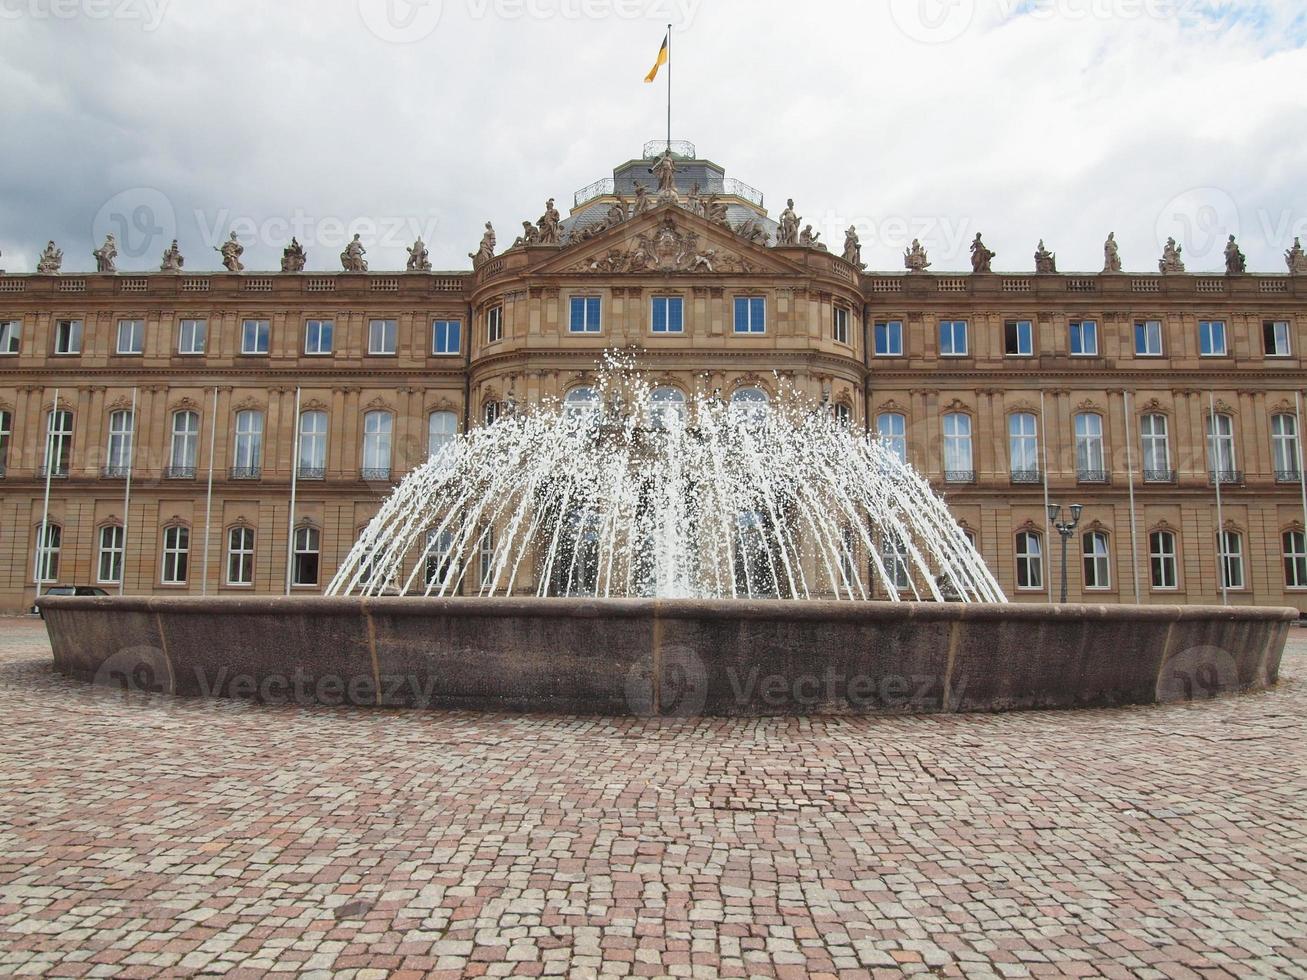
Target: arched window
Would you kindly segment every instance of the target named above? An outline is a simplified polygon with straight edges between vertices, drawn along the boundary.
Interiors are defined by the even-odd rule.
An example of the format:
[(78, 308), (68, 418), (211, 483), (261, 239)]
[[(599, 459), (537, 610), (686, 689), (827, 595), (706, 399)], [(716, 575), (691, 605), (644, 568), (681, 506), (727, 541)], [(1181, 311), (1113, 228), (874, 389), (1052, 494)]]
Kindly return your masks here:
[(187, 583), (189, 552), (189, 528), (181, 525), (172, 525), (164, 528), (161, 579), (162, 584), (183, 585)]
[(295, 529), (293, 545), (292, 585), (301, 587), (318, 585), (320, 561), (320, 533), (317, 528), (307, 525)]
[(125, 530), (121, 525), (105, 525), (99, 530), (97, 572), (97, 583), (102, 584), (119, 584), (122, 580)]
[(582, 386), (571, 389), (566, 395), (564, 401), (564, 409), (566, 417), (571, 420), (582, 422), (592, 421), (597, 418), (600, 408), (600, 401), (599, 396), (593, 388)]
[(1151, 585), (1154, 590), (1173, 590), (1178, 588), (1177, 538), (1175, 534), (1168, 530), (1157, 530), (1150, 533), (1149, 538)]
[(1290, 530), (1283, 534), (1283, 551), (1286, 587), (1294, 589), (1307, 588), (1307, 533), (1301, 530)]
[(1074, 421), (1078, 481), (1084, 483), (1102, 483), (1107, 482), (1108, 475), (1106, 470), (1103, 434), (1103, 420), (1100, 414), (1085, 412), (1076, 415)]
[(903, 463), (907, 463), (906, 424), (906, 419), (903, 414), (892, 412), (878, 414), (876, 422), (877, 433), (885, 450), (898, 458)]
[(731, 400), (732, 409), (738, 417), (745, 421), (752, 422), (760, 422), (766, 418), (769, 408), (769, 398), (765, 391), (757, 387), (743, 387), (735, 390), (732, 395)]
[(947, 482), (964, 483), (973, 482), (975, 478), (972, 441), (972, 421), (970, 415), (963, 413), (948, 413), (943, 418), (944, 448), (944, 477)]
[(134, 427), (134, 413), (130, 410), (117, 410), (110, 413), (108, 441), (104, 477), (121, 477), (126, 475), (131, 465)]
[(364, 418), (364, 435), (361, 479), (368, 480), (390, 480), (391, 470), (393, 423), (393, 415), (386, 411), (369, 411)]
[(303, 412), (300, 417), (298, 469), (298, 478), (308, 480), (321, 480), (326, 478), (328, 425), (328, 417), (326, 411), (313, 410)]
[(433, 458), (452, 442), (457, 435), (458, 423), (455, 413), (448, 411), (437, 411), (430, 414), (428, 422), (428, 457)]
[(47, 440), (44, 449), (45, 456), (40, 476), (68, 477), (69, 472), (73, 434), (73, 412), (66, 410), (60, 410), (47, 413)]
[(60, 525), (51, 523), (37, 529), (36, 576), (38, 582), (44, 584), (58, 582), (62, 537), (62, 529)]
[(193, 479), (197, 471), (197, 463), (200, 416), (196, 411), (185, 410), (173, 413), (168, 468), (166, 476), (171, 479)]
[(1083, 551), (1084, 585), (1085, 589), (1102, 590), (1109, 589), (1111, 585), (1109, 542), (1108, 535), (1100, 531), (1091, 531), (1082, 536)]
[(1297, 417), (1292, 414), (1280, 413), (1272, 416), (1271, 425), (1273, 456), (1273, 467), (1277, 482), (1297, 483), (1301, 479), (1299, 455), (1299, 440)]
[(505, 407), (504, 403), (493, 400), (485, 402), (483, 410), (483, 417), (485, 425), (489, 426), (495, 424), (505, 413)]
[(853, 415), (851, 406), (844, 402), (835, 402), (833, 409), (833, 415), (836, 422), (847, 427), (851, 424)]
[(665, 429), (671, 427), (674, 419), (684, 422), (687, 412), (685, 395), (676, 387), (661, 387), (653, 389), (649, 397), (649, 412), (651, 426), (657, 429)]
[(232, 479), (258, 479), (261, 475), (262, 444), (264, 416), (261, 410), (244, 410), (237, 413), (236, 420), (233, 464)]
[(1223, 588), (1233, 590), (1242, 590), (1245, 586), (1243, 536), (1239, 531), (1225, 530), (1218, 537), (1219, 555), (1218, 562), (1221, 569)]
[(1040, 479), (1038, 420), (1033, 413), (1014, 413), (1009, 418), (1009, 443), (1010, 471), (1013, 482), (1030, 483), (1038, 483)]
[(1208, 442), (1208, 460), (1210, 474), (1213, 480), (1218, 480), (1223, 483), (1239, 483), (1235, 451), (1233, 418), (1226, 414), (1209, 415), (1205, 418)]
[(1016, 561), (1017, 585), (1020, 590), (1038, 590), (1043, 588), (1042, 537), (1035, 531), (1025, 531), (1017, 533), (1015, 553)]
[(251, 528), (237, 526), (228, 530), (227, 570), (226, 584), (232, 586), (252, 585), (254, 580), (255, 531)]
[(1165, 415), (1157, 413), (1143, 415), (1140, 424), (1143, 476), (1145, 482), (1160, 483), (1170, 483), (1173, 478), (1170, 461), (1168, 420)]

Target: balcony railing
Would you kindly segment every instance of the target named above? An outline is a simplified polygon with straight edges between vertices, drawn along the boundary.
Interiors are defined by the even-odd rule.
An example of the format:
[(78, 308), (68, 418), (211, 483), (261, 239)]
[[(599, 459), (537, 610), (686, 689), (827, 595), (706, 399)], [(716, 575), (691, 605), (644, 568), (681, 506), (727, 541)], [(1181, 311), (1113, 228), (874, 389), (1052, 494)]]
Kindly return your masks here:
[(1039, 469), (1018, 469), (1011, 471), (1011, 483), (1016, 484), (1029, 485), (1042, 483), (1042, 475)]
[(1105, 470), (1097, 469), (1078, 469), (1077, 474), (1077, 482), (1081, 484), (1106, 484), (1110, 482), (1110, 472)]
[(368, 468), (366, 467), (361, 469), (361, 479), (365, 481), (389, 481), (391, 477), (391, 470), (389, 467), (381, 468)]
[[(1275, 470), (1275, 482), (1281, 484), (1298, 484), (1302, 482), (1302, 473), (1297, 470)], [(3, 468), (0, 466), (0, 476), (3, 476)]]
[(1171, 484), (1176, 482), (1176, 474), (1174, 470), (1170, 469), (1154, 470), (1156, 469), (1145, 469), (1143, 472), (1143, 481), (1148, 484)]
[(254, 466), (239, 466), (230, 468), (230, 480), (241, 480), (248, 481), (261, 479), (261, 468)]
[[(761, 191), (737, 179), (712, 177), (698, 180), (701, 197), (718, 196), (737, 197), (759, 207), (763, 207), (765, 198)], [(576, 192), (574, 196), (574, 209), (596, 198), (616, 195), (630, 197), (635, 196), (635, 177), (624, 177), (620, 180), (610, 177), (601, 179)], [(677, 190), (686, 195), (692, 188), (685, 179), (679, 179)], [(646, 187), (651, 181), (644, 181)]]
[(321, 481), (326, 479), (326, 469), (323, 467), (314, 467), (300, 466), (297, 471), (298, 479), (306, 481)]
[(1209, 473), (1209, 484), (1215, 486), (1218, 482), (1222, 485), (1242, 486), (1244, 483), (1244, 472), (1235, 470), (1211, 470)]
[(131, 467), (125, 464), (112, 464), (101, 467), (101, 477), (105, 479), (126, 479), (129, 475), (131, 471)]
[(974, 470), (944, 470), (944, 481), (953, 484), (972, 484), (976, 482), (976, 474)]
[(69, 471), (66, 464), (56, 466), (52, 473), (49, 469), (47, 465), (42, 465), (38, 470), (37, 474), (39, 478), (44, 479), (48, 477), (56, 479), (66, 479), (69, 475)]
[(194, 480), (197, 474), (196, 466), (170, 465), (164, 469), (164, 478), (168, 480)]

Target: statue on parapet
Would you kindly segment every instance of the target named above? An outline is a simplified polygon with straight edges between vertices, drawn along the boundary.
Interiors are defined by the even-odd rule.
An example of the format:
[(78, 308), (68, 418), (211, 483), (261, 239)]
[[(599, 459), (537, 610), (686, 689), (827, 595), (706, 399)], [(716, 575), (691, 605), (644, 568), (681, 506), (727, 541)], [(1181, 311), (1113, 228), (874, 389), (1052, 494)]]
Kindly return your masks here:
[(243, 246), (239, 243), (236, 232), (232, 231), (229, 240), (219, 247), (215, 246), (215, 250), (219, 251), (222, 258), (222, 262), (227, 272), (240, 273), (245, 269), (240, 259), (244, 251)]
[(1182, 258), (1182, 248), (1173, 237), (1169, 237), (1164, 247), (1163, 255), (1159, 262), (1159, 269), (1163, 274), (1184, 273), (1186, 268)]
[(1285, 252), (1285, 258), (1290, 274), (1297, 275), (1307, 275), (1307, 256), (1301, 244), (1300, 238), (1295, 237), (1292, 248)]
[(340, 255), (343, 270), (347, 272), (364, 273), (368, 271), (368, 264), (364, 257), (367, 253), (359, 234), (355, 234), (352, 241), (348, 243), (345, 249)]
[(910, 248), (906, 249), (904, 255), (904, 264), (909, 273), (923, 273), (931, 266), (926, 250), (918, 239), (913, 239)]
[(679, 196), (676, 191), (675, 184), (676, 164), (669, 148), (659, 159), (649, 172), (654, 176), (658, 184), (659, 192), (658, 197), (660, 201), (669, 200), (679, 203)]
[(1114, 232), (1110, 232), (1104, 246), (1104, 255), (1105, 259), (1103, 273), (1122, 273), (1123, 267), (1119, 252), (1119, 247)]
[[(429, 252), (423, 241), (419, 235), (412, 247), (405, 248), (409, 257), (406, 264), (406, 272), (430, 272), (432, 267), (429, 258)], [(525, 223), (530, 226), (529, 222)]]
[(704, 214), (704, 202), (702, 197), (700, 184), (696, 181), (692, 186), (687, 199), (686, 206), (691, 212), (700, 215)]
[(487, 262), (493, 259), (496, 245), (496, 238), (492, 223), (488, 221), (485, 224), (485, 229), (477, 252), (468, 254), (473, 262), (473, 269), (478, 269)]
[(1034, 257), (1035, 263), (1035, 270), (1037, 274), (1057, 274), (1056, 254), (1048, 251), (1042, 238), (1038, 244)]
[(729, 226), (729, 220), (728, 205), (722, 201), (714, 194), (707, 198), (704, 205), (705, 218), (714, 223)]
[(286, 273), (302, 273), (306, 266), (307, 256), (303, 247), (294, 236), (291, 242), (283, 251), (281, 262), (281, 272)]
[(94, 250), (92, 254), (96, 261), (96, 272), (103, 274), (111, 274), (116, 272), (116, 266), (115, 262), (118, 252), (114, 235), (110, 232), (106, 237), (104, 244), (98, 249)]
[(523, 234), (515, 240), (513, 246), (515, 248), (530, 245), (535, 245), (540, 243), (540, 234), (537, 227), (529, 221), (523, 221)]
[(633, 210), (635, 215), (639, 215), (651, 210), (654, 206), (654, 201), (649, 197), (647, 189), (640, 181), (636, 180), (634, 184), (635, 201)]
[(992, 273), (992, 260), (996, 257), (996, 253), (984, 245), (981, 232), (977, 234), (970, 247), (973, 273)]
[(179, 250), (179, 245), (177, 240), (173, 240), (170, 246), (163, 254), (161, 261), (160, 272), (177, 273), (182, 272), (185, 261)]
[(814, 232), (812, 224), (807, 224), (800, 235), (799, 244), (801, 247), (812, 248), (824, 251), (828, 251), (827, 246), (820, 241), (820, 233)]
[(792, 246), (798, 244), (801, 219), (796, 213), (793, 199), (787, 199), (787, 205), (778, 218), (779, 225), (776, 242), (777, 246)]
[(770, 235), (761, 224), (753, 220), (748, 220), (735, 227), (735, 233), (756, 245), (766, 246), (770, 240)]
[(55, 275), (60, 272), (64, 253), (56, 247), (52, 239), (47, 245), (38, 260), (37, 273), (43, 275)]
[(558, 245), (561, 241), (561, 217), (559, 212), (555, 207), (555, 199), (549, 198), (545, 206), (545, 213), (538, 219), (537, 226), (539, 234), (538, 240), (539, 244), (548, 245)]
[(860, 240), (855, 226), (851, 226), (846, 232), (845, 244), (843, 255), (844, 260), (859, 269), (865, 269), (865, 265), (861, 260), (861, 249)]
[(1246, 256), (1238, 246), (1235, 235), (1231, 234), (1225, 248), (1226, 275), (1240, 275), (1247, 273), (1247, 265)]

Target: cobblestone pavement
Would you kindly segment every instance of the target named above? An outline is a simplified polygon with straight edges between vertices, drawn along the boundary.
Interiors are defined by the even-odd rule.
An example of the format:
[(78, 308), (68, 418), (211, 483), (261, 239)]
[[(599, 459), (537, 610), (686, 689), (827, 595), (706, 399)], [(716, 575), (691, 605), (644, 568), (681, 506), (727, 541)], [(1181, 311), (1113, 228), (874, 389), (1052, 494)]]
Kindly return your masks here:
[(284, 708), (126, 696), (55, 676), (39, 622), (0, 619), (0, 974), (139, 976), (282, 971), (390, 975), (959, 976), (1307, 977), (1307, 643), (1297, 631), (1283, 686), (1273, 692), (1173, 707), (1066, 713), (888, 719), (636, 721)]

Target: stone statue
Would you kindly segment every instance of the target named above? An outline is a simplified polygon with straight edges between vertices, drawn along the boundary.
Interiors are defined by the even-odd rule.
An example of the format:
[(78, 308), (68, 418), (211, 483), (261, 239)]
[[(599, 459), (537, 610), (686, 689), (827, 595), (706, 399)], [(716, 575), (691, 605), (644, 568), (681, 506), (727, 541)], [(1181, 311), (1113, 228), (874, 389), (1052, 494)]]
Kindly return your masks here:
[(161, 262), (160, 271), (164, 272), (179, 273), (182, 271), (184, 264), (184, 258), (179, 251), (178, 240), (173, 240), (170, 247), (163, 254)]
[(704, 213), (703, 200), (701, 194), (701, 188), (699, 182), (694, 182), (689, 193), (687, 201), (687, 208), (693, 213), (702, 215)]
[(367, 249), (362, 245), (360, 234), (355, 234), (352, 241), (348, 243), (345, 249), (340, 255), (343, 270), (347, 272), (362, 273), (368, 271), (368, 263), (364, 258)]
[(114, 236), (111, 232), (106, 237), (104, 244), (92, 253), (96, 261), (96, 273), (111, 274), (116, 272), (115, 260), (118, 253)]
[(988, 273), (992, 272), (991, 262), (997, 255), (983, 244), (981, 232), (977, 234), (970, 247), (972, 261), (973, 273)]
[(639, 180), (634, 182), (635, 201), (634, 206), (634, 214), (639, 215), (653, 208), (654, 202), (649, 198), (647, 190)]
[(561, 215), (555, 207), (555, 199), (549, 198), (545, 206), (546, 210), (537, 223), (539, 234), (539, 243), (545, 245), (559, 245), (561, 240)]
[[(418, 237), (412, 247), (406, 249), (409, 256), (406, 266), (407, 272), (430, 272), (432, 268), (429, 258), (429, 253), (422, 239)], [(523, 223), (534, 232), (534, 227), (528, 222)]]
[(237, 273), (245, 270), (240, 258), (244, 250), (237, 238), (237, 234), (233, 231), (230, 236), (229, 240), (220, 247), (214, 247), (221, 254), (224, 267), (230, 272)]
[(540, 234), (536, 226), (529, 221), (523, 221), (523, 234), (516, 239), (513, 245), (514, 248), (529, 245), (534, 245), (539, 244), (539, 240)]
[(299, 273), (304, 271), (307, 259), (306, 252), (302, 246), (294, 236), (291, 243), (284, 249), (281, 264), (281, 272), (286, 273)]
[(1056, 254), (1048, 251), (1042, 238), (1038, 244), (1034, 257), (1035, 263), (1035, 270), (1037, 274), (1057, 274)]
[(611, 228), (626, 221), (628, 217), (626, 207), (622, 202), (614, 202), (609, 208), (606, 217), (606, 227)]
[(1123, 268), (1119, 253), (1119, 249), (1114, 232), (1110, 232), (1104, 246), (1105, 261), (1103, 273), (1121, 273)]
[(1159, 269), (1163, 274), (1182, 273), (1186, 272), (1182, 257), (1182, 249), (1173, 237), (1167, 240), (1162, 257), (1159, 261)]
[(905, 250), (904, 257), (905, 268), (911, 273), (923, 273), (932, 265), (928, 260), (927, 252), (918, 239), (914, 239), (909, 249)]
[(675, 187), (675, 179), (676, 167), (674, 159), (669, 149), (649, 171), (657, 179), (659, 190), (659, 199), (679, 200)]
[(1286, 263), (1291, 274), (1296, 275), (1307, 275), (1307, 255), (1304, 251), (1299, 238), (1295, 237), (1292, 248), (1285, 252)]
[(479, 268), (487, 262), (493, 259), (496, 245), (496, 236), (491, 222), (487, 221), (485, 225), (485, 229), (477, 252), (468, 254), (473, 261), (474, 270)]
[(865, 265), (861, 260), (861, 251), (860, 240), (854, 225), (846, 230), (846, 236), (843, 257), (845, 261), (860, 269), (865, 269)]
[(777, 246), (783, 246), (797, 245), (801, 220), (795, 211), (793, 199), (788, 199), (786, 207), (779, 217), (779, 228), (777, 234)]
[(53, 241), (49, 241), (38, 261), (37, 272), (42, 275), (54, 275), (59, 273), (62, 265), (63, 254), (61, 250), (57, 249)]
[(800, 246), (817, 249), (823, 251), (827, 251), (827, 247), (820, 241), (820, 233), (814, 233), (812, 224), (808, 224), (801, 233), (799, 242)]
[(712, 222), (723, 225), (729, 225), (728, 209), (728, 205), (720, 200), (716, 195), (711, 195), (704, 204), (705, 212), (705, 216)]
[(1235, 235), (1230, 235), (1225, 249), (1226, 275), (1240, 275), (1247, 273), (1247, 264), (1245, 255), (1238, 246)]
[(770, 239), (770, 235), (761, 224), (753, 220), (749, 220), (742, 223), (734, 229), (737, 234), (754, 244), (766, 246)]

